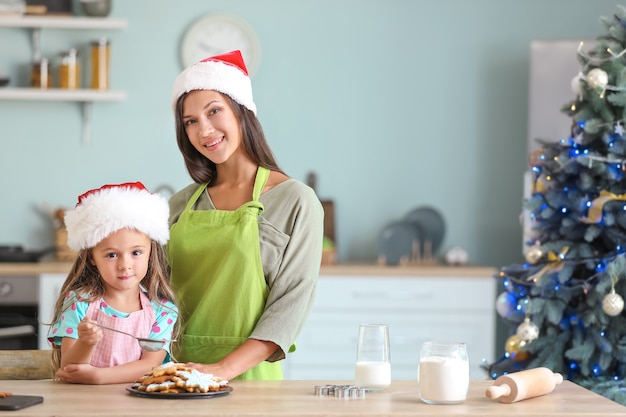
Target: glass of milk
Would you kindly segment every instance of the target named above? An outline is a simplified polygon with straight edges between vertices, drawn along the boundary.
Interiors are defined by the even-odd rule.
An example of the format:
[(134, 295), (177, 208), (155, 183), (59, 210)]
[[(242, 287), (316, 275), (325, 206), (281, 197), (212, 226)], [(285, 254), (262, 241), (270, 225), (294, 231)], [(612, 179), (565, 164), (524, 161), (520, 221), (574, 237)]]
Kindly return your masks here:
[(457, 404), (466, 400), (469, 383), (469, 362), (466, 343), (429, 342), (422, 343), (418, 369), (418, 378), (419, 394), (422, 401), (429, 404)]
[(391, 382), (391, 369), (388, 327), (384, 324), (359, 324), (355, 372), (355, 385), (368, 391), (381, 391), (390, 386)]

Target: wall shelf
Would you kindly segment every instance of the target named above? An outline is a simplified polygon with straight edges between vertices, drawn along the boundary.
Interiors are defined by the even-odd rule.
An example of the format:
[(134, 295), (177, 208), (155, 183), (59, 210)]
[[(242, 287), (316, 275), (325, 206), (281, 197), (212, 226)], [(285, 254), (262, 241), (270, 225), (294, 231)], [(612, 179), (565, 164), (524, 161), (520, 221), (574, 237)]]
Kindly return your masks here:
[(77, 101), (84, 102), (107, 101), (121, 101), (126, 99), (126, 92), (122, 91), (97, 91), (89, 89), (80, 89), (72, 90), (51, 88), (49, 89), (27, 88), (0, 88), (0, 100), (27, 100), (50, 101)]
[(85, 30), (108, 29), (124, 29), (127, 25), (127, 21), (123, 19), (100, 18), (82, 17), (31, 16), (0, 16), (0, 27), (29, 28), (34, 28), (78, 29)]
[(86, 146), (90, 145), (91, 141), (90, 135), (91, 125), (92, 103), (98, 101), (120, 101), (126, 99), (126, 93), (122, 91), (96, 91), (88, 89), (69, 90), (63, 89), (47, 89), (25, 88), (4, 88), (0, 90), (0, 100), (21, 100), (26, 101), (30, 100), (41, 101), (71, 101), (81, 103), (82, 125), (82, 143)]
[(127, 21), (122, 19), (78, 17), (37, 16), (36, 16), (0, 16), (0, 27), (19, 28), (31, 30), (31, 39), (32, 55), (33, 61), (39, 61), (41, 58), (41, 29), (47, 28), (54, 29), (75, 29), (79, 30), (116, 29), (124, 29), (127, 25)]
[[(34, 62), (41, 60), (41, 30), (45, 28), (58, 29), (99, 30), (124, 29), (127, 25), (127, 20), (120, 19), (65, 16), (17, 16), (0, 16), (0, 27), (26, 29), (31, 31), (32, 58)], [(90, 144), (91, 114), (93, 101), (121, 101), (126, 99), (126, 93), (122, 91), (98, 91), (87, 89), (68, 90), (64, 89), (8, 88), (0, 88), (0, 100), (25, 100), (48, 101), (72, 101), (81, 103), (82, 117), (82, 142), (85, 146)]]

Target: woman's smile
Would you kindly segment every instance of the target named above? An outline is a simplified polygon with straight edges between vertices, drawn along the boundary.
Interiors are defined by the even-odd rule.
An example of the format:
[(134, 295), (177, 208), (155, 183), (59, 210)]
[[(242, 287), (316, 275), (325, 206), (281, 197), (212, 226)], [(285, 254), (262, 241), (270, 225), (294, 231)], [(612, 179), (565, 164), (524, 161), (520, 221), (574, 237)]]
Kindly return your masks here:
[(216, 146), (224, 141), (224, 137), (222, 136), (216, 139), (213, 139), (207, 142), (202, 145), (203, 146), (210, 149), (211, 148), (216, 147)]

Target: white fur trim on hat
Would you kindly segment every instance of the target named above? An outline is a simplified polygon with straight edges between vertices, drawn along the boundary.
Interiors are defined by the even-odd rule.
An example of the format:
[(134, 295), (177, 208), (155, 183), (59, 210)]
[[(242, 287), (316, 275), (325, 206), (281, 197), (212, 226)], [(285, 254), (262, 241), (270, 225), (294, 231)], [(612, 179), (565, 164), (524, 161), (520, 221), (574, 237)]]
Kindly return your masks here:
[(257, 111), (253, 98), (251, 82), (241, 55), (239, 51), (234, 51), (206, 59), (190, 66), (178, 75), (173, 86), (171, 102), (173, 111), (176, 112), (176, 104), (179, 97), (184, 94), (194, 90), (214, 90), (230, 96), (233, 100), (249, 109), (256, 115)]
[(79, 201), (75, 208), (66, 212), (64, 218), (65, 224), (68, 234), (68, 246), (75, 251), (92, 248), (111, 234), (123, 228), (134, 229), (144, 233), (160, 244), (165, 244), (169, 238), (169, 206), (167, 201), (162, 195), (150, 193), (141, 183), (127, 183), (116, 185), (106, 185), (100, 188), (89, 191), (79, 197)]

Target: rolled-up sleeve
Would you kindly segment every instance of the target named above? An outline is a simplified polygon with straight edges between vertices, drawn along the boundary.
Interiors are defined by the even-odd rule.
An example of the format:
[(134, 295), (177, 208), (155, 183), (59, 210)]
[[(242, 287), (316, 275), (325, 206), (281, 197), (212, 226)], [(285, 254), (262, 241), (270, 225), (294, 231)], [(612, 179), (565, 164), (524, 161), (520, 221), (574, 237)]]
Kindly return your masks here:
[[(267, 360), (274, 361), (283, 359), (305, 324), (313, 306), (322, 253), (324, 211), (319, 200), (311, 188), (293, 179), (282, 187), (278, 187), (260, 197), (265, 209), (261, 216), (272, 227), (260, 228), (261, 252), (269, 294), (264, 311), (250, 337), (261, 340), (270, 340), (282, 348)], [(277, 231), (285, 235), (285, 246), (276, 260), (275, 250), (276, 242), (265, 242), (266, 235)]]

